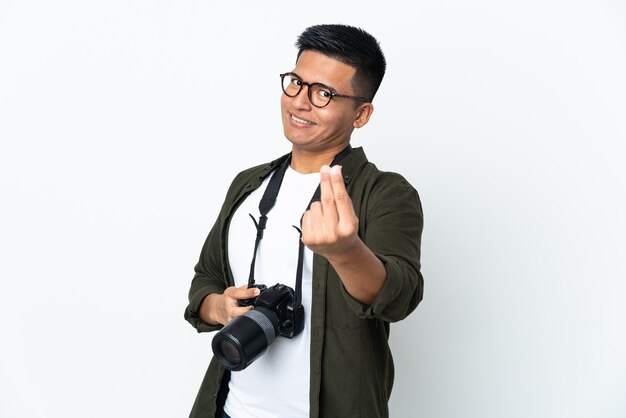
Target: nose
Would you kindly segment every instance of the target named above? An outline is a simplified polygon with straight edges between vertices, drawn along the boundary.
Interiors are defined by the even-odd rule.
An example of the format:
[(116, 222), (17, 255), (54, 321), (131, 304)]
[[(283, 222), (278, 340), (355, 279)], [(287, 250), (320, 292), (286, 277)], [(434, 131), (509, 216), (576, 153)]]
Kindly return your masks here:
[(291, 98), (295, 108), (301, 110), (310, 110), (312, 106), (308, 96), (309, 90), (309, 85), (303, 84), (299, 92), (295, 97)]

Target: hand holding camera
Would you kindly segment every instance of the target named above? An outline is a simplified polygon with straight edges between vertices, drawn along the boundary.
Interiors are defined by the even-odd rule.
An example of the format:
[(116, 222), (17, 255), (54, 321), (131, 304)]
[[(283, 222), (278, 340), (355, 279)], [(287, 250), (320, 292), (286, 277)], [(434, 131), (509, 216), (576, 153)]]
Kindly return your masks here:
[(227, 288), (223, 294), (211, 294), (206, 297), (201, 306), (200, 311), (200, 316), (203, 321), (208, 324), (218, 324), (225, 325), (231, 321), (235, 317), (240, 316), (252, 308), (250, 304), (245, 305), (240, 302), (242, 300), (252, 300), (260, 294), (259, 288), (250, 288), (246, 285), (238, 287), (232, 286)]
[(279, 336), (291, 339), (302, 331), (304, 324), (304, 310), (301, 304), (297, 303), (296, 294), (291, 287), (281, 284), (277, 284), (268, 288), (264, 285), (255, 285), (251, 288), (245, 290), (256, 290), (260, 292), (258, 297), (240, 300), (239, 304), (250, 305), (239, 308), (247, 310), (244, 314), (235, 318), (213, 337), (212, 344), (213, 352), (220, 363), (229, 370), (236, 371), (244, 369), (265, 352), (269, 345)]

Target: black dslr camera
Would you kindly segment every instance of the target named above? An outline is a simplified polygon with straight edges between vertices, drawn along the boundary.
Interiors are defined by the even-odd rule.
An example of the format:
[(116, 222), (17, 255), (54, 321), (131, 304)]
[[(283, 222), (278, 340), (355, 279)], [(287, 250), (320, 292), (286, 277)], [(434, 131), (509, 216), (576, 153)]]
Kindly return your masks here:
[(295, 291), (291, 288), (282, 284), (277, 284), (269, 288), (262, 284), (253, 286), (260, 289), (261, 293), (255, 298), (239, 300), (240, 306), (251, 306), (255, 307), (244, 314), (233, 319), (220, 331), (212, 339), (212, 349), (218, 361), (228, 370), (237, 371), (244, 369), (265, 352), (267, 348), (277, 336), (292, 338), (300, 333), (304, 326), (304, 309), (302, 305), (296, 306)]

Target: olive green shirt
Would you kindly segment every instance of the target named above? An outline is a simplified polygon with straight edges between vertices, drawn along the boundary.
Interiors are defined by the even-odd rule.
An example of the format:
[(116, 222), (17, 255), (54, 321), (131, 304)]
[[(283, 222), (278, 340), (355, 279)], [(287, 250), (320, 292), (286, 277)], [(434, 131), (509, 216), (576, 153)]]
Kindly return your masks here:
[[(388, 402), (392, 388), (394, 373), (392, 356), (388, 345), (389, 323), (401, 320), (413, 311), (421, 300), (423, 292), (423, 280), (420, 270), (420, 247), (423, 219), (421, 204), (416, 190), (401, 176), (395, 173), (380, 171), (368, 161), (362, 148), (355, 148), (341, 163), (345, 183), (359, 221), (359, 236), (384, 264), (387, 274), (385, 284), (371, 305), (365, 305), (352, 298), (347, 292), (337, 274), (324, 257), (315, 254), (313, 259), (312, 304), (311, 321), (310, 376), (310, 418), (355, 417), (388, 417)], [(189, 293), (189, 302), (184, 317), (200, 332), (219, 330), (222, 326), (211, 326), (201, 321), (198, 312), (203, 299), (210, 293), (221, 293), (234, 283), (228, 260), (228, 224), (236, 208), (288, 156), (284, 156), (268, 164), (254, 167), (238, 174), (231, 184), (217, 220), (203, 246)], [(229, 374), (213, 357), (201, 386), (191, 413), (190, 418), (214, 417), (219, 404), (225, 399)], [(280, 402), (280, 393), (274, 398), (267, 402)]]

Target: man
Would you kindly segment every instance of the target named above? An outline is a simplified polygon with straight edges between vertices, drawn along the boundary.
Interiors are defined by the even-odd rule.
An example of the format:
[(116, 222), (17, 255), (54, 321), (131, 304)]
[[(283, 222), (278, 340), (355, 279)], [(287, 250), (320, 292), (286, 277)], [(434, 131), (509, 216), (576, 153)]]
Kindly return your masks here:
[[(377, 41), (361, 29), (343, 25), (320, 25), (307, 28), (297, 40), (298, 54), (295, 68), (281, 76), (283, 92), (281, 106), (284, 134), (291, 143), (291, 153), (272, 162), (242, 171), (233, 181), (216, 222), (203, 246), (190, 291), (185, 317), (200, 332), (217, 330), (254, 308), (238, 304), (239, 300), (257, 297), (259, 289), (247, 287), (249, 272), (258, 282), (271, 286), (277, 282), (296, 289), (296, 275), (301, 274), (301, 299), (304, 310), (304, 329), (292, 339), (279, 337), (249, 367), (239, 371), (228, 371), (213, 357), (190, 416), (246, 418), (279, 417), (387, 417), (394, 370), (388, 343), (389, 323), (403, 319), (413, 311), (422, 298), (423, 280), (420, 271), (420, 242), (423, 219), (417, 191), (399, 174), (382, 172), (368, 162), (362, 149), (349, 147), (352, 131), (367, 124), (374, 110), (372, 100), (382, 80), (387, 63)], [(284, 176), (260, 241), (255, 241), (261, 220), (259, 204), (273, 175), (279, 172), (284, 166)], [(293, 226), (301, 226), (301, 241), (305, 244), (303, 256), (299, 258), (300, 233)], [(321, 200), (310, 202), (319, 184)]]

